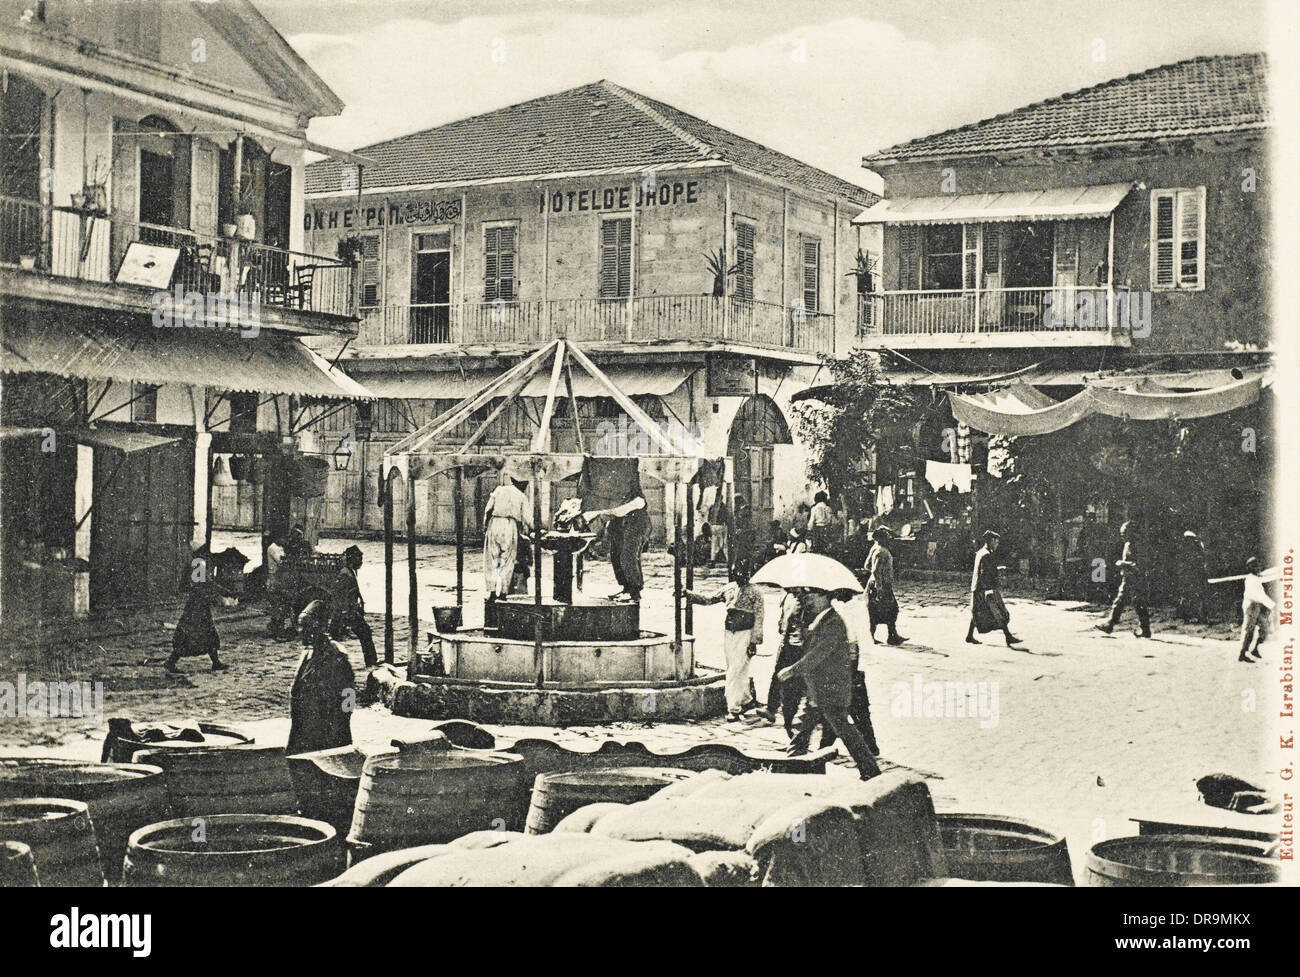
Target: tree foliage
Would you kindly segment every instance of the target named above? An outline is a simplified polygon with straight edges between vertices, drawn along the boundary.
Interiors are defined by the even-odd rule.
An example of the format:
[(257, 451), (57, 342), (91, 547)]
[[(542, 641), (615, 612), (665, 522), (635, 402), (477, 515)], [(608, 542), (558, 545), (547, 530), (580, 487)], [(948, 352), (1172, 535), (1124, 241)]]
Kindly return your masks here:
[(844, 359), (823, 358), (823, 364), (832, 379), (820, 396), (795, 403), (797, 435), (805, 447), (808, 459), (807, 472), (810, 480), (825, 485), (832, 496), (843, 497), (847, 490), (861, 483), (860, 473), (877, 446), (890, 446), (892, 432), (916, 418), (918, 407), (916, 397), (908, 389), (890, 383), (881, 369), (878, 356), (858, 348)]

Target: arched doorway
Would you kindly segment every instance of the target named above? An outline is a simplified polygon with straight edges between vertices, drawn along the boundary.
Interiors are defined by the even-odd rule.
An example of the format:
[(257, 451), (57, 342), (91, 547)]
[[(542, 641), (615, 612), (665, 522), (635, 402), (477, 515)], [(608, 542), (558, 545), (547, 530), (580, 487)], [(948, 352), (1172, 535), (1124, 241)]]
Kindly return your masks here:
[(752, 520), (755, 528), (767, 525), (774, 517), (774, 445), (792, 443), (788, 425), (778, 406), (766, 395), (749, 396), (741, 406), (730, 428), (727, 453), (733, 460), (735, 493), (745, 497), (752, 507)]

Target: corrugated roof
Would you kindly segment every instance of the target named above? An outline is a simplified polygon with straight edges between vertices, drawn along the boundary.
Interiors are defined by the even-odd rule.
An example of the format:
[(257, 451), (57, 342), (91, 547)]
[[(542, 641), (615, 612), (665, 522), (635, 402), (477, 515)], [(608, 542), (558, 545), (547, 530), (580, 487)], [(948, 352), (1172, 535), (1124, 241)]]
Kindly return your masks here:
[[(376, 161), (365, 169), (363, 187), (396, 187), (410, 184), (463, 183), (486, 179), (696, 163), (706, 160), (724, 161), (812, 191), (843, 197), (867, 205), (878, 198), (871, 192), (786, 155), (608, 81), (603, 80), (355, 150)], [(308, 193), (350, 192), (343, 182), (344, 165), (332, 159), (308, 165), (305, 188)]]
[(234, 330), (178, 328), (174, 329), (147, 328), (129, 332), (77, 328), (65, 320), (52, 317), (36, 323), (21, 317), (4, 324), (0, 371), (7, 373), (39, 372), (88, 379), (208, 386), (225, 390), (348, 399), (372, 399), (369, 391), (292, 337), (264, 332), (247, 339)]
[(949, 223), (969, 221), (987, 222), (1002, 221), (1083, 219), (1109, 216), (1131, 189), (1132, 183), (1113, 184), (1040, 190), (893, 198), (883, 200), (865, 210), (852, 221), (856, 224), (888, 223), (899, 224)]
[(869, 167), (874, 163), (992, 154), (1019, 149), (1095, 145), (1104, 143), (1173, 138), (1264, 128), (1269, 124), (1266, 57), (1261, 53), (1229, 56), (1206, 56), (1161, 66), (1039, 102), (994, 117), (904, 143), (864, 156), (863, 164)]

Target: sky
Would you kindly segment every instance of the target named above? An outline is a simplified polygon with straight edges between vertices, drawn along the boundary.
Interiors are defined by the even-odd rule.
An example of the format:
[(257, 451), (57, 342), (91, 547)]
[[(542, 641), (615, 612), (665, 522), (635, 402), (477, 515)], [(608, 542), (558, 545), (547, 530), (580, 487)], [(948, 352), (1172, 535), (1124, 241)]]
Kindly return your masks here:
[(310, 138), (348, 150), (604, 78), (665, 102), (874, 190), (880, 184), (860, 167), (863, 154), (912, 138), (982, 119), (1038, 100), (1187, 57), (1265, 50), (1271, 34), (1264, 0), (1094, 0), (1066, 3), (1013, 0), (441, 0), (254, 0), (267, 17), (348, 105), (342, 116), (312, 121)]

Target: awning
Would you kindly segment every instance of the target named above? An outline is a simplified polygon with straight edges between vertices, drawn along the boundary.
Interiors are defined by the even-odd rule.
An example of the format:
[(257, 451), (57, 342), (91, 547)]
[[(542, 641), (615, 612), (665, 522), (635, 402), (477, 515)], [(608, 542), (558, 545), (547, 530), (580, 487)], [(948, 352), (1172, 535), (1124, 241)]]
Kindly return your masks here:
[(1111, 184), (1027, 191), (1013, 191), (978, 194), (949, 194), (937, 196), (886, 198), (860, 213), (851, 223), (858, 224), (921, 224), (1103, 218), (1111, 214), (1132, 188), (1132, 183)]
[[(453, 372), (405, 371), (391, 371), (379, 373), (358, 373), (359, 378), (373, 396), (382, 398), (459, 400), (472, 395), (497, 376), (499, 372), (479, 371)], [(647, 395), (667, 396), (676, 391), (699, 367), (691, 365), (670, 366), (604, 367), (607, 376), (628, 396)], [(581, 398), (606, 397), (608, 392), (583, 370), (575, 368), (572, 373), (575, 396)], [(520, 396), (531, 397), (545, 397), (549, 387), (549, 373), (531, 378)], [(558, 392), (567, 397), (567, 390), (562, 377)]]
[(293, 337), (264, 331), (253, 337), (242, 337), (238, 331), (225, 329), (143, 327), (132, 332), (79, 327), (53, 316), (38, 320), (18, 317), (4, 324), (0, 368), (5, 373), (45, 373), (85, 379), (206, 386), (224, 390), (347, 399), (371, 399), (373, 394)]
[(85, 428), (73, 432), (78, 443), (93, 447), (112, 449), (127, 453), (153, 449), (179, 442), (179, 438), (162, 436), (149, 433), (105, 428)]
[(954, 417), (975, 429), (996, 435), (1033, 436), (1062, 430), (1093, 413), (1141, 421), (1200, 418), (1218, 415), (1257, 402), (1264, 383), (1264, 375), (1259, 375), (1206, 390), (1177, 392), (1147, 378), (1133, 378), (1128, 386), (1116, 385), (1116, 379), (1090, 381), (1080, 393), (1063, 401), (1056, 401), (1027, 383), (1018, 383), (982, 394), (948, 394)]

